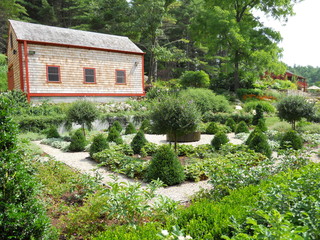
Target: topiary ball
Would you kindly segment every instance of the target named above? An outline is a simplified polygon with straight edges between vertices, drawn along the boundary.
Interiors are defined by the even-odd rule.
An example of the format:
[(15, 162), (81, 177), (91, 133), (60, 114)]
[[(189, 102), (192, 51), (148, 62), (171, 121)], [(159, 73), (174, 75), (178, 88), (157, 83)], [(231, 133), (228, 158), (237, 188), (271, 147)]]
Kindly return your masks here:
[(78, 129), (72, 136), (71, 138), (71, 142), (69, 146), (69, 151), (76, 152), (82, 151), (84, 150), (87, 143), (86, 144), (86, 139), (85, 137), (82, 129)]
[(281, 140), (280, 144), (280, 148), (284, 149), (291, 148), (295, 149), (296, 150), (301, 149), (303, 146), (303, 142), (302, 138), (298, 135), (296, 131), (292, 130), (286, 132)]
[(244, 121), (240, 121), (237, 125), (235, 131), (236, 135), (238, 133), (243, 133), (241, 132), (248, 133), (249, 133), (249, 129), (247, 125)]
[(143, 132), (141, 131), (139, 131), (135, 136), (132, 141), (131, 144), (132, 149), (135, 154), (140, 154), (141, 152), (141, 150), (145, 145), (148, 141), (146, 139)]
[(46, 134), (47, 138), (60, 138), (60, 134), (58, 133), (57, 128), (56, 126), (52, 126), (47, 130)]
[(106, 149), (109, 148), (109, 143), (108, 145), (107, 138), (102, 134), (97, 134), (93, 139), (93, 141), (90, 147), (89, 153), (90, 155), (91, 158), (95, 152), (96, 153)]
[(133, 123), (130, 122), (127, 126), (125, 130), (125, 135), (130, 134), (136, 133), (137, 131), (133, 124)]
[(111, 127), (112, 127), (116, 128), (119, 133), (121, 133), (122, 129), (123, 129), (119, 121), (115, 121), (112, 125)]
[(228, 118), (226, 122), (225, 121), (225, 125), (229, 127), (230, 128), (232, 132), (234, 132), (236, 127), (236, 123), (233, 118)]
[(224, 132), (218, 132), (214, 137), (211, 142), (211, 145), (217, 150), (218, 150), (222, 147), (221, 146), (229, 142), (229, 140), (227, 136)]
[(219, 125), (217, 123), (213, 122), (211, 122), (206, 129), (206, 133), (209, 134), (215, 134), (219, 132), (220, 130)]
[(269, 158), (271, 157), (272, 153), (272, 151), (269, 144), (268, 145), (267, 137), (262, 133), (260, 129), (258, 129), (252, 132), (251, 140), (250, 138), (249, 142), (247, 139), (248, 145), (248, 147), (256, 152), (258, 152), (263, 154)]
[(110, 142), (114, 142), (118, 144), (121, 144), (123, 142), (121, 137), (120, 134), (116, 128), (117, 127), (111, 127), (108, 134), (107, 141)]
[(185, 177), (183, 166), (182, 166), (173, 149), (168, 145), (162, 145), (157, 151), (153, 157), (150, 164), (147, 169), (146, 176), (147, 181), (151, 181), (154, 180), (159, 179), (165, 184), (169, 186), (173, 185), (178, 184), (184, 181)]

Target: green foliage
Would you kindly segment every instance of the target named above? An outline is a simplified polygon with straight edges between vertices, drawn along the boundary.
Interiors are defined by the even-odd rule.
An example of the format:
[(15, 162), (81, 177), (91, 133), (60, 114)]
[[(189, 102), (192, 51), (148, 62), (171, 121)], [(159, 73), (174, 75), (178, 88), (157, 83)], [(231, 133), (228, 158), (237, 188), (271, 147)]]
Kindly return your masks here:
[(126, 127), (125, 131), (125, 135), (130, 134), (136, 133), (137, 131), (134, 125), (132, 125), (134, 124), (130, 122)]
[(260, 118), (261, 120), (263, 117), (263, 113), (262, 106), (259, 104), (257, 104), (255, 110), (256, 112), (253, 118), (252, 123), (253, 125), (257, 125)]
[(219, 113), (207, 112), (203, 115), (202, 120), (205, 122), (215, 122), (224, 123), (226, 122), (228, 118), (232, 118), (235, 122), (245, 121), (248, 125), (249, 124), (253, 121), (252, 120), (253, 117), (251, 113), (247, 113), (240, 111), (242, 112), (230, 113)]
[(78, 100), (71, 105), (67, 112), (67, 117), (68, 121), (75, 123), (76, 123), (82, 126), (83, 132), (85, 125), (90, 130), (92, 126), (92, 122), (97, 119), (98, 115), (98, 111), (94, 103), (84, 100)]
[(255, 150), (253, 151), (261, 153), (263, 154), (269, 158), (271, 157), (272, 151), (269, 145), (266, 137), (259, 128), (258, 129), (252, 132), (248, 139), (246, 143), (250, 149)]
[(244, 121), (242, 121), (238, 123), (236, 127), (235, 132), (236, 134), (241, 133), (249, 133), (249, 129), (247, 125)]
[(215, 113), (218, 112), (230, 112), (231, 108), (229, 103), (225, 97), (221, 95), (217, 95), (210, 90), (208, 89), (204, 89), (198, 88), (196, 89), (189, 89), (181, 91), (179, 95), (181, 99), (187, 99), (185, 100), (191, 101), (195, 103), (203, 115), (206, 112), (211, 111)]
[(265, 120), (264, 118), (260, 118), (258, 121), (257, 127), (263, 132), (266, 132), (268, 130), (266, 125)]
[(0, 91), (6, 91), (8, 88), (7, 72), (8, 70), (6, 60), (6, 56), (4, 54), (0, 54)]
[(149, 119), (144, 119), (142, 122), (139, 130), (144, 132), (145, 133), (150, 133), (152, 132), (151, 128), (151, 124)]
[(206, 131), (207, 134), (217, 134), (215, 133), (219, 132), (220, 129), (217, 123), (215, 122), (211, 122), (207, 128)]
[(114, 127), (120, 134), (122, 130), (123, 129), (119, 121), (114, 121), (116, 122), (113, 122), (112, 126), (109, 128)]
[(181, 79), (181, 83), (183, 87), (205, 88), (208, 88), (210, 83), (210, 79), (208, 74), (205, 72), (201, 70), (202, 71), (187, 71), (182, 74)]
[(48, 138), (60, 138), (60, 134), (59, 134), (56, 126), (51, 126), (46, 132), (47, 139)]
[(223, 144), (225, 144), (229, 142), (229, 140), (226, 134), (222, 132), (218, 132), (214, 137), (211, 142), (211, 145), (217, 150), (219, 150)]
[(234, 118), (228, 118), (225, 123), (226, 126), (230, 128), (232, 132), (234, 132), (236, 127), (236, 122), (232, 119)]
[(0, 239), (49, 239), (54, 237), (50, 232), (50, 222), (47, 216), (43, 205), (38, 198), (40, 191), (40, 186), (34, 178), (34, 170), (29, 159), (24, 155), (22, 151), (18, 151), (17, 146), (17, 127), (9, 115), (12, 106), (9, 99), (2, 97), (0, 99), (0, 183)]
[(115, 127), (111, 127), (109, 130), (109, 131), (107, 139), (108, 142), (114, 142), (118, 144), (122, 144), (123, 142), (122, 138), (121, 138), (120, 134), (116, 128)]
[(148, 181), (159, 179), (165, 184), (169, 186), (173, 185), (178, 184), (184, 181), (185, 177), (182, 165), (174, 152), (169, 145), (162, 145), (158, 150), (153, 157), (149, 166), (147, 170), (146, 177)]
[[(153, 123), (153, 128), (156, 133), (165, 134), (172, 134), (175, 138), (182, 135), (190, 133), (196, 130), (200, 121), (200, 114), (193, 102), (182, 98), (175, 98), (172, 97), (164, 99), (155, 106), (152, 112), (150, 117)], [(175, 145), (176, 147), (176, 140)]]
[(65, 121), (65, 115), (57, 114), (56, 115), (38, 116), (29, 115), (29, 116), (23, 115), (25, 116), (19, 116), (15, 117), (16, 120), (19, 126), (19, 130), (27, 132), (29, 131), (36, 132), (40, 132), (43, 130), (50, 128), (51, 126), (55, 126), (57, 127)]
[(280, 100), (277, 105), (278, 115), (278, 116), (281, 120), (285, 120), (291, 123), (293, 131), (294, 129), (295, 131), (295, 125), (296, 121), (300, 121), (303, 117), (308, 119), (312, 117), (313, 116), (315, 111), (314, 104), (307, 101), (304, 97), (291, 95), (293, 96), (288, 96)]
[[(271, 103), (264, 101), (259, 101), (253, 100), (255, 101), (248, 101), (245, 103), (243, 108), (245, 112), (251, 112), (252, 110), (256, 110), (256, 114), (258, 113), (260, 117), (262, 115), (263, 117), (263, 112), (270, 113), (275, 113), (276, 109)], [(257, 108), (257, 107), (258, 107), (258, 111)], [(259, 113), (257, 112), (260, 111)]]
[(80, 129), (78, 129), (71, 137), (71, 142), (69, 146), (69, 151), (73, 152), (77, 152), (82, 151), (85, 149), (87, 142), (82, 130)]
[(141, 152), (141, 150), (147, 142), (147, 141), (144, 135), (143, 131), (139, 131), (135, 136), (132, 141), (131, 143), (131, 147), (132, 147), (134, 153), (136, 154), (140, 154)]
[(102, 134), (97, 134), (93, 139), (93, 141), (90, 147), (89, 153), (91, 158), (92, 157), (94, 156), (92, 155), (98, 152), (102, 151), (108, 148), (109, 148), (109, 143), (108, 145), (107, 138)]
[(286, 132), (281, 140), (280, 145), (280, 147), (284, 149), (288, 148), (292, 148), (296, 150), (298, 150), (302, 148), (303, 146), (303, 142), (302, 138), (298, 134), (296, 131), (291, 130), (287, 132)]
[(239, 99), (243, 99), (246, 95), (250, 95), (261, 96), (263, 95), (263, 91), (259, 89), (255, 89), (249, 88), (250, 89), (244, 88), (240, 88), (236, 90), (236, 93)]

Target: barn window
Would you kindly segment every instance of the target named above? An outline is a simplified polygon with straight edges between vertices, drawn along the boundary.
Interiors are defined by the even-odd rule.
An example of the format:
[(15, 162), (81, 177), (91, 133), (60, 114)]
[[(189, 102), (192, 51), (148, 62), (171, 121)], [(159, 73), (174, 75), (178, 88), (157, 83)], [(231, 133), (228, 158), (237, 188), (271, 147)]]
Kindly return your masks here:
[(125, 70), (116, 70), (116, 84), (126, 84), (126, 76), (125, 72), (126, 74)]
[(10, 46), (12, 50), (13, 47), (13, 35), (11, 31), (10, 36)]
[(47, 81), (50, 82), (58, 82), (58, 84), (61, 80), (60, 79), (60, 67), (58, 66), (47, 66)]
[(95, 75), (95, 69), (93, 68), (84, 68), (84, 83), (94, 83), (96, 82)]

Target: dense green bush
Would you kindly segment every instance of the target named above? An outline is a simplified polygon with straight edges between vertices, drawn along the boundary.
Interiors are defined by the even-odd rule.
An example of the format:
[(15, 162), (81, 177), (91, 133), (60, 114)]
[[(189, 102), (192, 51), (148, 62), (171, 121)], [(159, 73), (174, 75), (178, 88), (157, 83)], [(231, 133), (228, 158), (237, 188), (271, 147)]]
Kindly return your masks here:
[(121, 133), (121, 132), (123, 129), (119, 121), (115, 120), (117, 121), (113, 122), (110, 128), (112, 127), (116, 128), (119, 133)]
[(2, 54), (0, 54), (0, 92), (5, 91), (8, 89), (8, 85), (7, 74), (8, 69), (6, 55)]
[(247, 124), (251, 124), (252, 120), (253, 117), (251, 113), (247, 113), (240, 111), (242, 112), (230, 113), (219, 113), (207, 112), (202, 116), (202, 120), (205, 122), (214, 122), (225, 123), (229, 117), (230, 118), (231, 118), (237, 123), (241, 121), (243, 121), (247, 123)]
[(266, 125), (265, 120), (266, 119), (262, 118), (258, 120), (258, 122), (257, 126), (262, 132), (266, 132), (268, 130)]
[(170, 134), (174, 136), (175, 142), (175, 151), (176, 149), (177, 141), (177, 137), (193, 132), (196, 130), (200, 121), (200, 114), (195, 104), (188, 100), (182, 98), (170, 97), (163, 100), (154, 106), (153, 110), (151, 113), (150, 117), (152, 121), (152, 127), (155, 132), (159, 134)]
[(92, 157), (94, 156), (92, 155), (103, 150), (109, 148), (109, 145), (106, 137), (102, 134), (97, 134), (93, 139), (93, 141), (90, 147), (89, 153), (91, 158)]
[(123, 142), (123, 141), (120, 134), (116, 128), (115, 127), (111, 127), (109, 130), (108, 136), (107, 139), (108, 142), (114, 142), (118, 144), (122, 144)]
[(147, 142), (147, 141), (144, 135), (143, 131), (139, 131), (135, 136), (132, 141), (131, 144), (131, 148), (132, 146), (133, 151), (135, 154), (139, 154), (141, 153), (141, 149), (144, 147)]
[(16, 122), (18, 123), (19, 127), (20, 130), (26, 132), (30, 131), (31, 132), (40, 132), (43, 130), (50, 128), (51, 126), (55, 126), (57, 127), (65, 122), (66, 115), (60, 115), (56, 114), (58, 115), (48, 116), (31, 116), (33, 115), (28, 116), (24, 115), (15, 117)]
[(152, 132), (150, 120), (148, 119), (144, 119), (142, 122), (139, 130), (144, 132), (145, 133), (150, 133)]
[(187, 99), (185, 100), (191, 101), (195, 103), (202, 114), (209, 111), (215, 112), (230, 112), (231, 108), (229, 103), (225, 97), (221, 95), (217, 95), (210, 90), (208, 89), (203, 89), (197, 88), (199, 89), (189, 89), (181, 91), (179, 95), (182, 99)]
[(219, 150), (223, 144), (225, 144), (229, 142), (229, 140), (226, 134), (222, 132), (218, 132), (214, 137), (211, 142), (211, 145), (217, 150)]
[(210, 79), (208, 74), (201, 70), (202, 71), (187, 71), (182, 74), (181, 79), (181, 83), (183, 87), (187, 87), (204, 88), (208, 88), (210, 84)]
[(236, 127), (236, 123), (233, 118), (228, 118), (225, 123), (226, 126), (230, 128), (232, 132), (234, 132)]
[(272, 151), (269, 145), (266, 137), (259, 128), (258, 130), (253, 131), (249, 137), (250, 140), (246, 142), (249, 148), (255, 151), (263, 154), (269, 158), (271, 157)]
[(298, 134), (296, 131), (291, 130), (287, 132), (286, 132), (281, 140), (280, 145), (281, 148), (284, 149), (288, 148), (292, 148), (296, 150), (301, 149), (303, 146), (303, 142), (302, 138)]
[(215, 133), (219, 132), (220, 129), (217, 123), (215, 122), (211, 122), (206, 129), (206, 133), (209, 134), (217, 134)]
[(94, 103), (84, 100), (77, 100), (77, 101), (73, 103), (70, 107), (67, 112), (67, 120), (70, 122), (76, 123), (80, 125), (81, 125), (82, 128), (85, 136), (85, 126), (89, 129), (93, 128), (92, 127), (92, 122), (98, 118), (98, 110), (95, 105)]
[(130, 134), (136, 133), (137, 131), (134, 125), (132, 125), (134, 124), (130, 122), (126, 127), (125, 131), (125, 135)]
[(253, 125), (257, 125), (260, 118), (261, 120), (264, 117), (263, 114), (262, 106), (259, 104), (257, 105), (256, 106), (255, 110), (256, 112), (254, 116), (253, 115), (252, 123)]
[(47, 139), (48, 138), (60, 138), (60, 134), (59, 134), (56, 126), (51, 126), (46, 132)]
[(86, 139), (83, 133), (82, 129), (78, 129), (71, 137), (71, 142), (69, 146), (69, 151), (76, 152), (83, 151), (85, 149), (86, 145), (87, 144)]
[(249, 129), (247, 125), (244, 121), (242, 121), (238, 123), (236, 127), (235, 132), (236, 134), (241, 133), (249, 133)]
[(146, 177), (148, 181), (159, 179), (165, 184), (169, 186), (173, 185), (178, 184), (184, 181), (185, 177), (183, 168), (180, 162), (172, 148), (168, 145), (162, 145), (158, 150), (153, 157), (149, 166), (147, 170)]
[(266, 101), (251, 100), (253, 101), (248, 101), (245, 103), (243, 108), (245, 112), (250, 112), (254, 110), (257, 112), (257, 106), (259, 106), (260, 104), (259, 111), (260, 109), (263, 115), (263, 112), (270, 113), (274, 113), (276, 110), (276, 108), (270, 103)]
[(0, 95), (0, 183), (0, 239), (54, 239), (57, 237), (50, 234), (50, 221), (47, 216), (43, 205), (39, 199), (40, 190), (40, 186), (35, 179), (35, 170), (30, 161), (24, 153), (25, 149), (19, 150), (17, 147), (17, 127), (13, 121), (9, 116), (11, 112), (12, 103), (5, 97)]
[(295, 123), (303, 118), (311, 119), (315, 112), (314, 104), (307, 101), (304, 97), (292, 95), (293, 96), (288, 96), (280, 100), (277, 105), (278, 115), (278, 116), (281, 120), (285, 120), (292, 124), (292, 128), (294, 131), (295, 129)]

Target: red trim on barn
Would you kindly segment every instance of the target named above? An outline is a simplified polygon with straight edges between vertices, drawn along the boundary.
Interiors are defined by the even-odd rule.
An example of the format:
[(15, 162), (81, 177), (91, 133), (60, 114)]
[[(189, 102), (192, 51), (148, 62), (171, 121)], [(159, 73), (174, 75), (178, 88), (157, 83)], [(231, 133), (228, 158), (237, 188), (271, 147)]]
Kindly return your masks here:
[(145, 93), (140, 94), (122, 93), (30, 93), (30, 96), (33, 97), (97, 97), (102, 96), (100, 97), (115, 96), (129, 96), (127, 97), (136, 96), (145, 96)]
[(24, 52), (25, 62), (26, 78), (27, 94), (27, 99), (30, 103), (30, 91), (29, 76), (28, 61), (28, 56), (27, 41), (24, 41)]
[(144, 66), (144, 54), (142, 57), (142, 91), (145, 91), (144, 81), (145, 83), (144, 79), (144, 69), (145, 71)]
[(19, 57), (18, 55), (19, 59), (19, 64), (20, 80), (20, 85), (21, 91), (25, 92), (24, 91), (24, 85), (23, 70), (23, 66), (22, 51), (22, 44), (20, 43), (18, 43), (18, 51)]
[(58, 46), (74, 48), (81, 48), (91, 50), (95, 50), (104, 51), (113, 52), (129, 54), (134, 54), (143, 55), (146, 53), (142, 52), (134, 52), (119, 50), (110, 49), (100, 48), (76, 45), (66, 44), (55, 43), (47, 42), (35, 41), (29, 40), (25, 40), (17, 39), (18, 42), (26, 41), (31, 44), (46, 45)]

